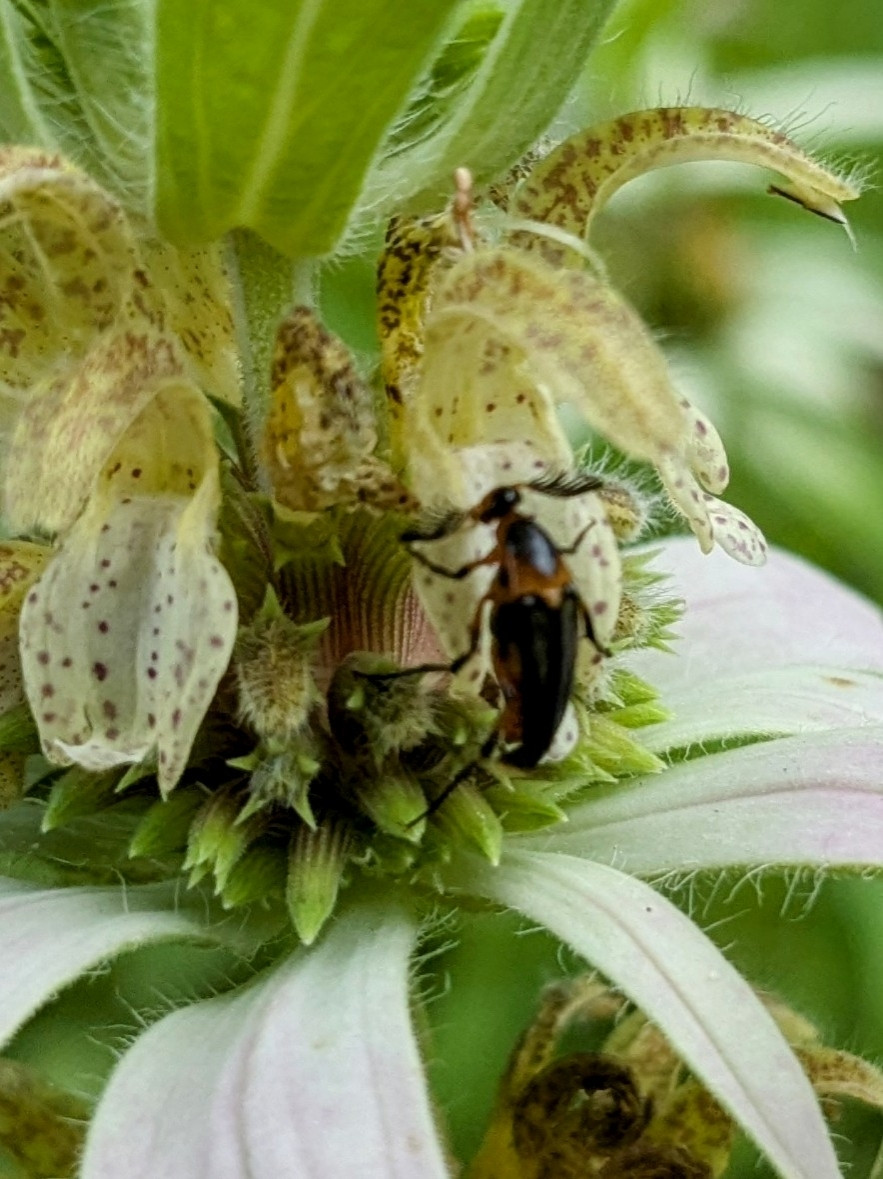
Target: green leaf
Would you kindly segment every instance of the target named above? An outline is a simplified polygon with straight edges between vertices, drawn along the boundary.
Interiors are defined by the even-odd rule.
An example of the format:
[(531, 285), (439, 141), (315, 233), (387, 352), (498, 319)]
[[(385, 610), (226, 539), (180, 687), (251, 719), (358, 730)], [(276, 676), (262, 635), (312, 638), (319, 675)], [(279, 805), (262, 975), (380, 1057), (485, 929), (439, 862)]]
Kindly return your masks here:
[(66, 65), (58, 45), (57, 30), (51, 6), (38, 0), (0, 0), (0, 66), (3, 82), (0, 98), (0, 133), (5, 140), (70, 152), (70, 148), (82, 135), (82, 115), (76, 103)]
[(64, 60), (68, 78), (74, 92), (100, 168), (96, 177), (109, 185), (131, 207), (146, 211), (152, 164), (151, 139), (152, 91), (150, 5), (141, 0), (120, 0), (84, 7), (83, 0), (49, 0), (56, 31), (56, 43)]
[(157, 97), (157, 165), (156, 216), (162, 230), (174, 240), (210, 239), (236, 226), (250, 227), (284, 253), (314, 256), (329, 250), (341, 235), (371, 159), (432, 49), (453, 0), (423, 0), (404, 11), (396, 0), (302, 0), (295, 4), (253, 4), (245, 0), (195, 0), (183, 8), (177, 0), (158, 0), (156, 41)]
[[(407, 199), (414, 207), (431, 206), (450, 188), (453, 169), (467, 165), (479, 183), (499, 176), (537, 140), (565, 101), (585, 66), (585, 60), (615, 0), (560, 0), (554, 5), (545, 0), (522, 0), (506, 4), (502, 20), (466, 86), (461, 76), (456, 101), (443, 94), (439, 96), (443, 119), (430, 136), (411, 139), (411, 145), (402, 149), (401, 142), (408, 139), (408, 125), (397, 127), (387, 143), (387, 156), (371, 174), (362, 208), (372, 217), (393, 197), (398, 204)], [(475, 38), (474, 10), (451, 40)], [(494, 5), (485, 5), (482, 10), (489, 28)], [(438, 57), (441, 64), (452, 55), (447, 45)], [(432, 70), (424, 85), (432, 91)], [(419, 135), (425, 114), (415, 127)]]
[(54, 145), (55, 137), (39, 104), (29, 77), (29, 65), (35, 56), (28, 41), (28, 22), (8, 0), (0, 2), (0, 75), (3, 79), (3, 85), (0, 89), (0, 133), (4, 141), (35, 144), (48, 147)]
[(85, 9), (81, 0), (0, 0), (0, 138), (6, 141), (58, 150), (124, 199), (128, 205), (145, 209), (152, 155), (149, 150), (150, 92), (148, 6), (143, 0), (117, 0)]

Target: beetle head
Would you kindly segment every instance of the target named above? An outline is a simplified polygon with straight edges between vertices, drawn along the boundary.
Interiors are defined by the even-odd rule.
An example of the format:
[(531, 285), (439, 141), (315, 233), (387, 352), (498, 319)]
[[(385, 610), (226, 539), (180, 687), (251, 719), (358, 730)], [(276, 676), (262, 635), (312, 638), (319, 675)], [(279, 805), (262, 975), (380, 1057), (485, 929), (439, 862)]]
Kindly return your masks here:
[(488, 494), (476, 510), (476, 517), (480, 522), (487, 523), (501, 519), (510, 514), (521, 503), (521, 493), (516, 487), (502, 487)]

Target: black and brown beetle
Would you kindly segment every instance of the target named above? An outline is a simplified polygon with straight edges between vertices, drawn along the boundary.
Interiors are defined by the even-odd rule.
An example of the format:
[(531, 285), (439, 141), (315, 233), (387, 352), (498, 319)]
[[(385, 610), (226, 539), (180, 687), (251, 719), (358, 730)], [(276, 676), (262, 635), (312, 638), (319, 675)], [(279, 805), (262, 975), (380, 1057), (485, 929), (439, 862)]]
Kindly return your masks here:
[[(525, 769), (534, 768), (550, 749), (572, 694), (580, 638), (585, 635), (602, 654), (609, 654), (596, 639), (589, 610), (579, 594), (565, 558), (576, 551), (592, 524), (586, 526), (568, 548), (560, 548), (540, 524), (521, 510), (523, 484), (496, 488), (469, 512), (450, 514), (437, 523), (403, 533), (402, 540), (416, 561), (438, 576), (459, 581), (481, 566), (495, 567), (495, 575), (471, 619), (469, 647), (449, 664), (426, 664), (394, 674), (403, 675), (445, 670), (456, 674), (479, 649), (485, 611), (488, 605), (493, 673), (503, 696), (503, 707), (496, 727), (480, 751), (481, 759), (503, 744), (502, 762)], [(451, 570), (429, 559), (416, 545), (449, 537), (470, 522), (495, 526), (495, 544), (484, 556)], [(605, 484), (597, 476), (585, 475), (570, 479), (554, 478), (525, 485), (550, 496), (569, 497), (597, 490)], [(430, 807), (433, 812), (473, 768), (472, 763), (452, 781)]]

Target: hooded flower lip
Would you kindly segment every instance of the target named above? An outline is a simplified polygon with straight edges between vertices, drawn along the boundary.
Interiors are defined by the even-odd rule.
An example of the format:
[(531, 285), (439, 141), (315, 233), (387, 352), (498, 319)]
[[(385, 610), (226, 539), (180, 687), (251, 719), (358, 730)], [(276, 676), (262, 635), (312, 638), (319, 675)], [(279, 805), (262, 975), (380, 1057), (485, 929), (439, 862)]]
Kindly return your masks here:
[(213, 250), (178, 253), (155, 241), (139, 244), (135, 228), (115, 201), (80, 172), (53, 155), (15, 148), (0, 158), (0, 198), (7, 211), (0, 242), (8, 274), (0, 340), (7, 418), (4, 494), (6, 515), (19, 530), (37, 528), (60, 534), (60, 547), (23, 604), (21, 628), (22, 674), (47, 757), (96, 769), (140, 760), (156, 749), (161, 789), (169, 790), (182, 774), (193, 739), (227, 664), (236, 630), (236, 596), (230, 579), (211, 551), (219, 502), (219, 469), (206, 390), (233, 401), (238, 393), (231, 346), (232, 328), (223, 273)]
[[(675, 107), (635, 112), (569, 137), (543, 159), (523, 163), (510, 203), (517, 217), (495, 245), (483, 227), (480, 206), (471, 222), (466, 251), (456, 249), (462, 235), (463, 199), (462, 182), (448, 216), (393, 224), (378, 276), (383, 376), (392, 405), (394, 453), (425, 500), (463, 506), (471, 482), (465, 450), (532, 439), (542, 460), (568, 468), (570, 455), (556, 415), (557, 404), (570, 403), (593, 430), (630, 457), (653, 464), (674, 507), (685, 517), (705, 553), (717, 543), (738, 562), (761, 565), (767, 548), (758, 528), (742, 513), (717, 498), (727, 485), (729, 472), (724, 446), (709, 420), (674, 389), (663, 355), (636, 314), (599, 274), (585, 270), (586, 238), (593, 219), (620, 185), (650, 169), (689, 159), (739, 160), (774, 169), (784, 179), (775, 188), (809, 210), (846, 225), (838, 204), (858, 197), (859, 186), (812, 159), (782, 132), (735, 112), (711, 108)], [(510, 482), (529, 481), (530, 465), (515, 464)]]
[[(571, 811), (571, 821), (548, 834), (507, 837), (497, 870), (463, 855), (446, 872), (447, 883), (461, 893), (513, 905), (558, 933), (654, 1018), (686, 1061), (789, 1179), (834, 1179), (838, 1171), (815, 1099), (784, 1039), (751, 990), (699, 930), (660, 895), (619, 868), (651, 875), (669, 868), (667, 813), (685, 770), (695, 774), (692, 790), (707, 790), (697, 806), (676, 816), (691, 832), (692, 868), (728, 862), (755, 863), (758, 846), (750, 828), (741, 844), (742, 800), (759, 792), (742, 758), (768, 751), (767, 783), (771, 789), (794, 782), (794, 767), (806, 777), (787, 797), (787, 818), (763, 853), (763, 863), (796, 861), (792, 851), (825, 866), (880, 863), (881, 791), (879, 773), (883, 727), (864, 718), (851, 729), (793, 734), (692, 759), (613, 794), (605, 793)], [(83, 1179), (156, 1174), (174, 1163), (180, 1174), (201, 1174), (207, 1150), (217, 1174), (236, 1179), (291, 1174), (333, 1174), (355, 1157), (364, 1161), (364, 1174), (381, 1177), (413, 1174), (416, 1157), (426, 1175), (446, 1175), (407, 1012), (406, 962), (417, 932), (416, 918), (380, 897), (351, 898), (316, 948), (296, 953), (240, 992), (194, 1005), (158, 1021), (122, 1059), (98, 1107), (84, 1154)], [(713, 686), (731, 650), (737, 676), (770, 662), (778, 669), (824, 666), (832, 679), (848, 680), (858, 665), (879, 669), (883, 654), (879, 614), (857, 596), (794, 559), (776, 554), (765, 571), (750, 574), (721, 559), (701, 560), (686, 540), (663, 545), (663, 559), (679, 579), (688, 603), (680, 659), (658, 654), (631, 657), (653, 661), (656, 680)], [(0, 964), (0, 991), (14, 969), (31, 1011), (48, 1001), (58, 984), (37, 967), (56, 939), (31, 936), (19, 955)], [(102, 889), (41, 893), (51, 919), (70, 921)], [(603, 821), (619, 797), (642, 802), (629, 827)], [(123, 925), (110, 926), (101, 953), (111, 953), (130, 943)], [(819, 650), (819, 617), (832, 619), (828, 642)], [(64, 976), (71, 978), (86, 962), (66, 954)], [(825, 739), (833, 755), (815, 775), (820, 743)], [(763, 642), (745, 644), (746, 614)], [(876, 710), (883, 708), (883, 677), (878, 682)], [(739, 738), (738, 712), (728, 735)]]
[[(850, 232), (839, 204), (858, 198), (861, 186), (851, 176), (841, 176), (804, 153), (783, 131), (739, 112), (717, 108), (693, 107), (665, 107), (632, 112), (568, 138), (532, 169), (513, 197), (514, 212), (535, 222), (551, 224), (580, 238), (588, 237), (593, 219), (621, 186), (642, 173), (688, 160), (728, 160), (766, 167), (778, 173), (781, 178), (769, 191), (789, 198), (809, 211), (840, 224)], [(547, 253), (551, 247), (535, 240), (533, 245)]]

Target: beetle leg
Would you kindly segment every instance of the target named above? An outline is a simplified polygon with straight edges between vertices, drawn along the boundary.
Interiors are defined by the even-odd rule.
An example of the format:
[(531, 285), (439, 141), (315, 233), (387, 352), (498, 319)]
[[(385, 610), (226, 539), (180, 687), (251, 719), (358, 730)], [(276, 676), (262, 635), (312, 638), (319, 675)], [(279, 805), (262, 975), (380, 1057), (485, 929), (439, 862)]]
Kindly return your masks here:
[[(586, 635), (599, 652), (606, 658), (611, 657), (612, 653), (609, 648), (601, 645), (595, 634), (590, 611), (588, 607), (580, 595), (577, 596), (586, 626)], [(561, 548), (557, 551), (563, 555), (573, 555), (596, 522), (593, 520), (583, 528), (571, 545), (566, 548)]]
[(488, 595), (481, 599), (476, 608), (470, 627), (470, 641), (468, 649), (453, 660), (449, 666), (449, 670), (454, 674), (461, 670), (470, 659), (474, 656), (478, 649), (481, 641), (482, 619), (485, 605), (488, 600)]
[(586, 630), (586, 635), (596, 649), (602, 655), (606, 658), (612, 657), (612, 651), (600, 643), (595, 634), (590, 612), (584, 601), (579, 597), (579, 604), (584, 619)]
[(447, 511), (424, 519), (423, 525), (407, 530), (401, 534), (400, 538), (403, 543), (409, 546), (413, 541), (436, 541), (451, 535), (464, 525), (466, 518), (465, 514), (460, 511)]
[(482, 761), (489, 758), (499, 743), (500, 737), (499, 730), (495, 728), (482, 745), (477, 758), (463, 767), (445, 787), (441, 793), (431, 801), (427, 809), (420, 815), (409, 823), (409, 827), (435, 814), (458, 786), (463, 782)]
[(582, 529), (570, 546), (558, 548), (558, 552), (562, 555), (573, 555), (577, 550), (588, 533), (594, 526), (597, 521), (592, 520)]
[(420, 675), (432, 672), (448, 672), (455, 675), (472, 658), (478, 649), (481, 638), (481, 624), (483, 608), (488, 598), (484, 596), (478, 605), (470, 627), (470, 644), (466, 651), (449, 663), (426, 663), (407, 668), (400, 668), (390, 672), (370, 672), (354, 670), (354, 675), (376, 682), (386, 681), (414, 675)]
[(372, 672), (354, 669), (352, 673), (356, 677), (369, 680), (373, 682), (383, 682), (411, 676), (417, 676), (435, 672), (446, 672), (450, 670), (451, 665), (444, 663), (426, 663), (407, 668), (401, 668), (388, 672)]
[(411, 544), (407, 544), (410, 555), (421, 564), (432, 572), (436, 574), (452, 580), (460, 580), (464, 578), (475, 569), (483, 565), (493, 564), (499, 562), (499, 555), (496, 547), (492, 552), (474, 561), (467, 563), (454, 571), (433, 562), (423, 554), (411, 546)]

